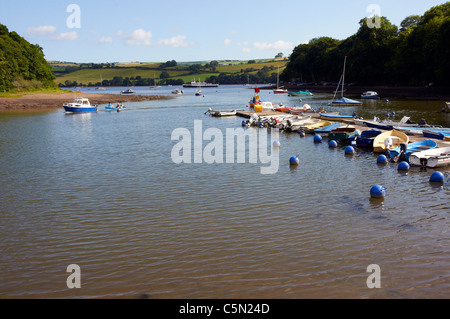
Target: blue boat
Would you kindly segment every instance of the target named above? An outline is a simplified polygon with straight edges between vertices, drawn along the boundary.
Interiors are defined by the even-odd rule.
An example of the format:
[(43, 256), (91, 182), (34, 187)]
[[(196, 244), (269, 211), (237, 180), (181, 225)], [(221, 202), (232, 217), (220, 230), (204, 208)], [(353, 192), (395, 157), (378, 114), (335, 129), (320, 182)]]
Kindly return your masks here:
[(338, 121), (351, 120), (356, 119), (356, 116), (350, 116), (338, 115), (320, 114), (320, 118), (324, 120)]
[(440, 131), (424, 130), (423, 132), (423, 136), (427, 138), (430, 138), (440, 140), (446, 140), (450, 135), (450, 133), (447, 131)]
[[(424, 151), (433, 149), (437, 147), (437, 143), (435, 141), (431, 140), (424, 140), (422, 141), (414, 142), (407, 145), (407, 148), (405, 153), (406, 157), (407, 162), (409, 159), (410, 154)], [(396, 148), (390, 151), (390, 158), (394, 158), (400, 155), (401, 150), (401, 146)]]
[(357, 147), (362, 148), (373, 148), (373, 144), (376, 137), (382, 133), (382, 131), (377, 129), (370, 129), (372, 130), (367, 130), (362, 132), (360, 137), (356, 140)]
[(316, 130), (315, 131), (316, 134), (328, 134), (332, 131), (342, 126), (341, 125), (340, 123), (336, 123), (334, 124), (320, 128)]
[(343, 97), (337, 100), (332, 102), (332, 105), (337, 106), (351, 106), (362, 105), (363, 103), (359, 101), (354, 100), (347, 98)]
[(74, 102), (63, 105), (64, 108), (66, 113), (84, 113), (97, 112), (97, 105), (91, 105), (88, 99), (84, 98), (75, 98)]

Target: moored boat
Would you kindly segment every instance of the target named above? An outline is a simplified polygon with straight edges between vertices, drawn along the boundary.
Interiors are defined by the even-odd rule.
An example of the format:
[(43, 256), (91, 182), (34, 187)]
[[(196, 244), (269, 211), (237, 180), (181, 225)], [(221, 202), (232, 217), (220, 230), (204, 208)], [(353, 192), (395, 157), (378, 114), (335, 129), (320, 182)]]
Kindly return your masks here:
[(288, 92), (288, 95), (291, 96), (314, 96), (312, 95), (314, 94), (309, 91), (300, 91), (296, 92)]
[(236, 110), (220, 110), (222, 111), (212, 110), (211, 107), (208, 111), (211, 116), (216, 117), (229, 117), (238, 115)]
[[(437, 143), (435, 141), (431, 140), (421, 140), (423, 141), (419, 141), (411, 143), (406, 146), (405, 156), (407, 161), (408, 161), (411, 154), (419, 152), (433, 149), (437, 147)], [(397, 147), (397, 148), (391, 150), (390, 153), (390, 158), (394, 158), (400, 155), (401, 151), (401, 147)]]
[(348, 126), (350, 127), (342, 127), (332, 130), (329, 134), (328, 138), (337, 142), (344, 142), (349, 140), (349, 138), (354, 136), (358, 137), (361, 133), (354, 127)]
[(370, 129), (372, 130), (367, 130), (362, 132), (360, 136), (356, 141), (357, 145), (357, 147), (362, 148), (373, 148), (373, 144), (375, 139), (378, 135), (382, 134), (382, 131), (377, 129)]
[(378, 93), (373, 91), (366, 91), (368, 92), (364, 92), (361, 96), (362, 99), (378, 99), (380, 98)]
[(179, 89), (173, 89), (171, 93), (177, 95), (181, 95), (185, 93), (181, 90)]
[(332, 131), (336, 129), (341, 127), (341, 124), (339, 123), (335, 123), (330, 125), (329, 125), (315, 130), (315, 133), (318, 134), (328, 134)]
[(450, 102), (446, 102), (445, 107), (444, 109), (446, 113), (450, 113)]
[(320, 114), (320, 118), (324, 120), (342, 121), (347, 120), (352, 120), (356, 118), (356, 116), (348, 116), (338, 115), (324, 114)]
[(450, 140), (450, 132), (446, 130), (442, 129), (432, 130), (424, 129), (422, 133), (424, 137), (429, 138), (440, 140), (446, 140), (446, 141)]
[(414, 153), (410, 155), (409, 159), (410, 165), (415, 166), (425, 167), (432, 168), (436, 168), (448, 166), (450, 165), (450, 147), (445, 147), (441, 148), (435, 148), (430, 150)]
[(297, 114), (307, 112), (311, 112), (312, 110), (311, 106), (307, 104), (306, 104), (302, 107), (292, 107), (292, 108), (281, 106), (277, 108), (275, 108), (275, 111), (284, 113)]
[(332, 125), (333, 123), (326, 121), (321, 121), (316, 123), (307, 125), (300, 128), (303, 131), (307, 133), (313, 133), (318, 129), (327, 126)]
[(97, 110), (97, 105), (91, 105), (88, 99), (86, 98), (79, 97), (74, 100), (74, 102), (65, 104), (63, 106), (64, 108), (66, 113), (83, 113), (96, 112)]
[(359, 101), (358, 101), (343, 97), (339, 98), (341, 99), (336, 100), (331, 103), (334, 106), (353, 106), (362, 105), (363, 103)]
[(396, 130), (392, 130), (383, 133), (377, 136), (374, 141), (373, 146), (375, 153), (381, 153), (386, 152), (388, 149), (389, 151), (398, 147), (403, 143), (408, 144), (409, 142), (409, 137), (404, 133)]
[(134, 95), (135, 93), (135, 91), (131, 89), (126, 90), (119, 93), (122, 95)]

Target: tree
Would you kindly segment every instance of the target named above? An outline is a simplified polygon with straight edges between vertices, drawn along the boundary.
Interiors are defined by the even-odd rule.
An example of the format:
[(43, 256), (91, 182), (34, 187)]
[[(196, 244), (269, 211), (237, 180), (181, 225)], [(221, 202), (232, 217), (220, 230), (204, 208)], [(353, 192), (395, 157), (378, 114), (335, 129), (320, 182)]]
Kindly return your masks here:
[(281, 52), (279, 53), (275, 56), (275, 59), (283, 58), (284, 54)]

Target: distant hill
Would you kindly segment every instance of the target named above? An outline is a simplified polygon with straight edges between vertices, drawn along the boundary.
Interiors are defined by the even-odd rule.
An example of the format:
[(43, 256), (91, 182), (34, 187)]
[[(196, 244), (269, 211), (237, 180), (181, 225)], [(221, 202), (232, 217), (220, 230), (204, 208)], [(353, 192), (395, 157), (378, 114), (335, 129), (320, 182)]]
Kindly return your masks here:
[(222, 84), (271, 83), (276, 82), (278, 69), (282, 72), (288, 63), (288, 59), (267, 59), (263, 60), (238, 61), (234, 60), (211, 61), (177, 62), (173, 60), (164, 63), (152, 62), (107, 63), (80, 63), (49, 61), (56, 78), (55, 83), (62, 87), (85, 86), (143, 86), (164, 85), (179, 85), (193, 81), (203, 81)]
[(51, 70), (51, 68), (44, 57), (43, 49), (38, 44), (31, 44), (14, 31), (10, 32), (6, 26), (0, 24), (0, 92), (10, 91), (12, 89), (22, 90), (35, 89), (39, 89), (45, 87), (53, 87), (55, 77)]

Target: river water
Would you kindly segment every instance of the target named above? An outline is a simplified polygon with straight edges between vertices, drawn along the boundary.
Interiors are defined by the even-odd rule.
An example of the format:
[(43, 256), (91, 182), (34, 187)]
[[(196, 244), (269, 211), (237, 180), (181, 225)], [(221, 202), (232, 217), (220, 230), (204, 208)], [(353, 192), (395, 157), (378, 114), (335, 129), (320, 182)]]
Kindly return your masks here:
[[(153, 298), (267, 298), (272, 299), (335, 298), (447, 298), (450, 287), (450, 187), (448, 181), (442, 185), (431, 185), (428, 180), (433, 170), (412, 169), (407, 173), (399, 173), (394, 164), (378, 167), (374, 153), (359, 150), (357, 156), (344, 156), (344, 147), (330, 151), (326, 143), (314, 145), (312, 136), (286, 135), (268, 131), (266, 152), (271, 155), (271, 135), (280, 140), (279, 167), (274, 174), (261, 174), (261, 168), (268, 165), (257, 162), (194, 163), (195, 154), (206, 151), (209, 141), (204, 141), (199, 151), (193, 142), (192, 163), (174, 164), (173, 151), (180, 139), (172, 140), (172, 132), (181, 128), (195, 139), (196, 123), (201, 123), (201, 133), (212, 128), (226, 136), (227, 129), (241, 128), (242, 118), (212, 118), (204, 114), (209, 109), (243, 109), (254, 92), (241, 86), (226, 86), (203, 90), (205, 97), (194, 97), (195, 89), (185, 89), (184, 95), (168, 100), (126, 104), (129, 110), (119, 113), (102, 111), (93, 114), (67, 115), (61, 110), (38, 113), (0, 114), (0, 177), (2, 188), (0, 195), (0, 298), (137, 298), (143, 294)], [(406, 115), (417, 121), (425, 117), (429, 123), (450, 126), (449, 117), (440, 113), (443, 102), (383, 100), (356, 108), (331, 109), (346, 114), (356, 112), (367, 118), (395, 111), (398, 118)], [(273, 102), (292, 106), (307, 103), (316, 108), (326, 104), (330, 96), (324, 94), (302, 99), (272, 95), (263, 90), (262, 96)], [(368, 266), (374, 264), (380, 267), (381, 289), (368, 289)], [(79, 265), (81, 289), (69, 289), (67, 266)], [(388, 189), (385, 200), (370, 200), (370, 188), (378, 183)], [(170, 94), (170, 88), (153, 89), (135, 88), (141, 94)], [(289, 157), (300, 154), (300, 165), (295, 168), (289, 166)], [(261, 130), (252, 128), (261, 137), (265, 137)]]

